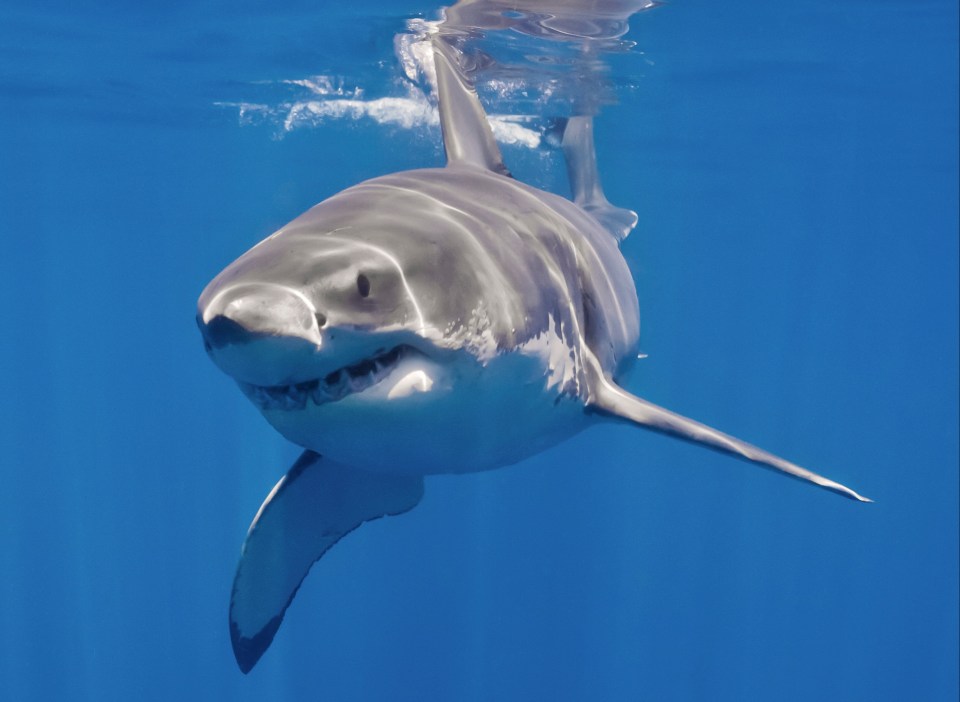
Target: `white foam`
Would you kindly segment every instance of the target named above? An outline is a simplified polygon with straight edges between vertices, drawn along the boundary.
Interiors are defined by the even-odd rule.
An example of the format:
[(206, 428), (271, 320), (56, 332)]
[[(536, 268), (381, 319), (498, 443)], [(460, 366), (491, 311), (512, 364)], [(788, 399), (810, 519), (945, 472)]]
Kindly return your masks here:
[[(216, 104), (238, 109), (241, 124), (257, 124), (274, 120), (282, 121), (283, 131), (290, 132), (302, 128), (314, 128), (329, 120), (347, 120), (370, 119), (378, 124), (398, 127), (402, 129), (433, 128), (439, 126), (439, 114), (436, 105), (436, 76), (431, 42), (426, 39), (440, 23), (416, 19), (408, 21), (408, 31), (396, 35), (394, 43), (395, 54), (406, 80), (396, 80), (401, 95), (366, 99), (363, 87), (347, 87), (344, 77), (324, 74), (278, 81), (284, 85), (297, 86), (308, 91), (311, 98), (272, 105), (248, 102)], [(489, 119), (495, 138), (501, 143), (534, 149), (540, 148), (542, 140), (540, 132), (523, 124), (524, 117), (493, 114)]]
[(380, 124), (393, 125), (408, 129), (420, 126), (430, 126), (439, 124), (438, 111), (423, 98), (412, 97), (386, 97), (366, 101), (357, 99), (342, 99), (314, 100), (298, 102), (290, 106), (283, 123), (284, 130), (288, 132), (302, 126), (315, 126), (326, 119), (352, 119), (369, 118)]

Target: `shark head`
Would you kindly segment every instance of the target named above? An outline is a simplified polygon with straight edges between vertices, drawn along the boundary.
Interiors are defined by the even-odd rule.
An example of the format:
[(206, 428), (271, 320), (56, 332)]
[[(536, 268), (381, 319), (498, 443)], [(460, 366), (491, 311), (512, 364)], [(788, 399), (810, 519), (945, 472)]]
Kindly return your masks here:
[(424, 327), (421, 313), (397, 260), (381, 247), (360, 240), (330, 234), (321, 236), (289, 236), (265, 241), (234, 262), (208, 285), (199, 299), (197, 320), (209, 355), (221, 369), (242, 384), (255, 388), (294, 387), (343, 372), (343, 381), (355, 380), (357, 387), (342, 387), (343, 393), (362, 392), (360, 366), (387, 363), (381, 356), (397, 357), (405, 340), (415, 336)]
[(442, 293), (437, 277), (413, 275), (416, 294), (400, 261), (386, 249), (361, 237), (331, 232), (290, 232), (263, 242), (229, 266), (207, 286), (199, 299), (197, 320), (207, 352), (219, 368), (235, 379), (242, 390), (275, 428), (294, 442), (329, 452), (333, 444), (362, 445), (361, 441), (344, 440), (337, 434), (386, 431), (396, 415), (408, 413), (439, 398), (451, 385), (451, 349), (437, 343), (437, 334), (426, 326), (417, 294), (428, 299)]
[[(573, 371), (568, 339), (558, 332), (563, 312), (556, 311), (561, 292), (530, 276), (531, 266), (481, 247), (475, 231), (452, 218), (449, 211), (465, 209), (466, 203), (450, 203), (448, 189), (458, 177), (474, 179), (474, 193), (490, 175), (473, 172), (458, 174), (439, 169), (372, 181), (326, 200), (244, 254), (213, 279), (199, 298), (197, 320), (208, 354), (282, 435), (295, 443), (341, 461), (374, 470), (396, 471), (399, 463), (418, 473), (474, 471), (515, 461), (543, 447), (541, 426), (515, 421), (516, 433), (495, 429), (496, 420), (540, 405), (551, 408)], [(479, 231), (497, 231), (499, 212), (492, 208)], [(571, 416), (582, 417), (582, 404), (569, 392), (562, 396), (578, 406)], [(554, 375), (544, 371), (544, 359), (552, 356)], [(568, 338), (573, 325), (569, 318), (563, 328)], [(543, 278), (557, 277), (543, 266)]]

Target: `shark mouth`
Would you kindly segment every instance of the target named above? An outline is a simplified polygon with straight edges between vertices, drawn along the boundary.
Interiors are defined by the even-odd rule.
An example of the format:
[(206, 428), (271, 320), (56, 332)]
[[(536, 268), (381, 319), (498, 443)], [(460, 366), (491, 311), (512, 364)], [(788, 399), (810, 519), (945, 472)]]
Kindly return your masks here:
[(360, 393), (376, 385), (388, 376), (402, 359), (416, 352), (409, 346), (398, 346), (384, 353), (331, 372), (322, 378), (295, 384), (267, 387), (238, 382), (245, 395), (261, 410), (279, 410), (292, 411), (305, 409), (308, 402), (319, 405), (338, 401), (352, 394)]

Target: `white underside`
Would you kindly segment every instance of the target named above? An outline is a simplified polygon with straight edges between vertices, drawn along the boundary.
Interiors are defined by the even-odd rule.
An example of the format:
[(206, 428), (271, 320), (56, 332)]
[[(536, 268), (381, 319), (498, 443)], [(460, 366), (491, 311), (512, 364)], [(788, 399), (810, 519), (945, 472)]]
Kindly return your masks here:
[(588, 424), (581, 401), (562, 392), (554, 371), (562, 371), (549, 359), (551, 348), (540, 348), (501, 354), (482, 363), (466, 351), (441, 364), (419, 355), (404, 357), (378, 384), (334, 402), (311, 404), (297, 410), (267, 409), (263, 415), (286, 438), (332, 459), (366, 470), (410, 474), (456, 473), (482, 471), (517, 462), (575, 434)]

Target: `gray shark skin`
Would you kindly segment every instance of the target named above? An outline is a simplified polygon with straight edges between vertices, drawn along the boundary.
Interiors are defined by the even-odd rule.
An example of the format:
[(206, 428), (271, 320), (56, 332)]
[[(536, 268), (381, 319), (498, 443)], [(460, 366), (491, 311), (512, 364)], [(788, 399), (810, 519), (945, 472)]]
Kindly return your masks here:
[(607, 204), (597, 179), (590, 116), (572, 117), (562, 140), (571, 173), (574, 202), (520, 183), (508, 174), (470, 81), (460, 68), (455, 39), (432, 39), (447, 166), (386, 175), (356, 185), (315, 206), (230, 264), (200, 295), (197, 319), (209, 354), (281, 434), (306, 450), (269, 495), (249, 528), (235, 579), (230, 608), (231, 640), (240, 669), (248, 673), (270, 645), (289, 604), (312, 564), (343, 536), (366, 521), (411, 510), (422, 499), (424, 475), (482, 471), (515, 463), (601, 421), (617, 421), (658, 431), (745, 459), (857, 500), (867, 501), (854, 491), (732, 437), (635, 397), (616, 384), (636, 356), (639, 337), (639, 310), (634, 282), (617, 245), (637, 221), (634, 213)]

